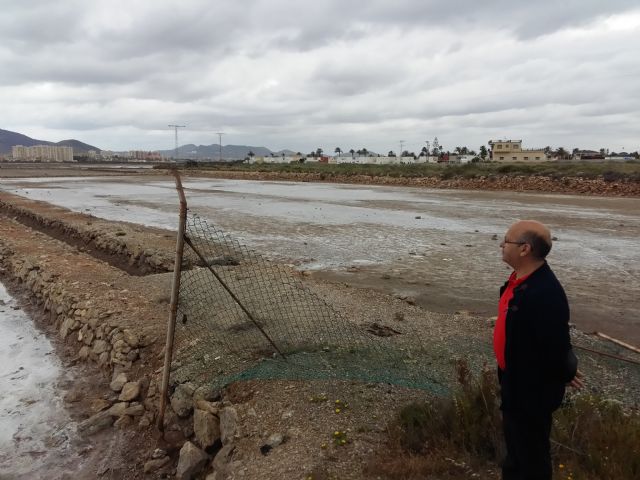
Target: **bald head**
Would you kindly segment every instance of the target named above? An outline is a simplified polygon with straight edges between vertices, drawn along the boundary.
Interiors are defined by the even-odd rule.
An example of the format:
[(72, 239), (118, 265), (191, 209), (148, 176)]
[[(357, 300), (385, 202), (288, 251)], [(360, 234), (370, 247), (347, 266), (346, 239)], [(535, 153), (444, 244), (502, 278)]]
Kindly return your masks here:
[(544, 260), (551, 249), (552, 245), (552, 240), (549, 228), (537, 221), (531, 220), (525, 220), (514, 223), (510, 228), (509, 232), (511, 236), (519, 241), (524, 242), (531, 247), (531, 255), (538, 260)]

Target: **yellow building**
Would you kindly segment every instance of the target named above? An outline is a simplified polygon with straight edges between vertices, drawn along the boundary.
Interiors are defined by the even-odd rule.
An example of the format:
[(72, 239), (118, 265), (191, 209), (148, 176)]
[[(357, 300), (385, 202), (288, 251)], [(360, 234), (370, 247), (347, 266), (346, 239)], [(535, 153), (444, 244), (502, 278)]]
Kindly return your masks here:
[(550, 158), (543, 149), (522, 149), (522, 140), (489, 140), (489, 144), (491, 148), (491, 158), (493, 161), (504, 162), (539, 162), (548, 161)]

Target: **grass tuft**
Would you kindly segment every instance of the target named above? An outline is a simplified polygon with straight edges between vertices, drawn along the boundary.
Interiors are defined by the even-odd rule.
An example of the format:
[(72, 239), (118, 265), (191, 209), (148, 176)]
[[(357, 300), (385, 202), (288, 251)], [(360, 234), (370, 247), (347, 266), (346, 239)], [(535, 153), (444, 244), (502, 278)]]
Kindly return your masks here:
[[(458, 388), (451, 398), (441, 398), (405, 406), (389, 427), (389, 438), (385, 449), (376, 453), (375, 457), (365, 470), (387, 479), (457, 478), (487, 478), (495, 476), (504, 453), (501, 416), (499, 410), (499, 394), (495, 371), (485, 368), (475, 379), (464, 360), (456, 364)], [(624, 409), (621, 403), (584, 394), (577, 394), (571, 397), (562, 408), (555, 413), (551, 438), (555, 479), (571, 479), (634, 480), (640, 478), (640, 414), (636, 407)]]

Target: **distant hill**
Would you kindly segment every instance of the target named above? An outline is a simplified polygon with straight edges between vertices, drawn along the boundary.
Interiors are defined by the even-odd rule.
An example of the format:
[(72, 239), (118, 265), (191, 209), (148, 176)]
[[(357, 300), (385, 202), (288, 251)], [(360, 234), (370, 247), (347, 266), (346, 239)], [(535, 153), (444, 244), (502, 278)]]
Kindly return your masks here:
[(35, 139), (19, 133), (0, 129), (0, 154), (4, 154), (11, 153), (12, 146), (17, 145), (29, 146), (40, 145), (71, 146), (74, 150), (74, 154), (85, 153), (91, 150), (101, 151), (100, 149), (91, 145), (72, 139), (59, 142), (53, 142)]
[[(179, 147), (178, 152), (178, 156), (183, 159), (203, 160), (210, 159), (217, 160), (220, 155), (220, 148), (219, 144), (203, 145), (187, 144)], [(222, 155), (223, 159), (243, 159), (247, 157), (249, 152), (253, 152), (256, 156), (268, 156), (272, 154), (277, 155), (284, 153), (288, 155), (296, 153), (289, 150), (285, 150), (277, 152), (273, 152), (269, 149), (265, 147), (248, 146), (240, 145), (226, 145), (222, 147)], [(159, 153), (164, 157), (173, 157), (175, 154), (175, 150), (160, 150)]]

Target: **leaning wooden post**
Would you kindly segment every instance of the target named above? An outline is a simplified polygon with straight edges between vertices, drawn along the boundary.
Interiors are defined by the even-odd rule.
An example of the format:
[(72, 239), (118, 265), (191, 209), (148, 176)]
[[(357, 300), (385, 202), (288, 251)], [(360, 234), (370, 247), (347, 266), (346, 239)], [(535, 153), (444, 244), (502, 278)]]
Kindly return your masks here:
[(168, 318), (163, 374), (161, 390), (159, 414), (157, 420), (157, 428), (162, 432), (165, 411), (168, 398), (168, 388), (172, 356), (179, 295), (182, 264), (184, 245), (187, 208), (187, 204), (181, 180), (178, 171), (174, 169), (172, 172), (175, 178), (176, 189), (178, 193), (180, 201), (179, 224), (176, 243), (176, 250), (173, 276), (169, 320)]

